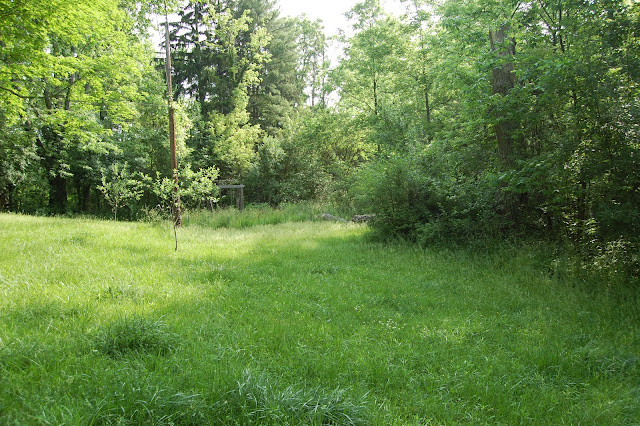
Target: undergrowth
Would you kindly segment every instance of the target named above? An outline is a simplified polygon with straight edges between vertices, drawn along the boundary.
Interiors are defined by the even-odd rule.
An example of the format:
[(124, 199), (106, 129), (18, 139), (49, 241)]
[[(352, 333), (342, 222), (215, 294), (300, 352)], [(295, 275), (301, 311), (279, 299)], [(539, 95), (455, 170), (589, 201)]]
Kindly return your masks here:
[(232, 207), (215, 209), (211, 211), (207, 210), (197, 210), (187, 211), (183, 217), (183, 226), (190, 226), (195, 225), (212, 229), (225, 228), (242, 229), (262, 225), (274, 225), (291, 222), (301, 222), (318, 220), (319, 216), (325, 212), (323, 206), (307, 203), (298, 203), (294, 204), (283, 204), (276, 208), (274, 208), (266, 204), (248, 204), (242, 211)]

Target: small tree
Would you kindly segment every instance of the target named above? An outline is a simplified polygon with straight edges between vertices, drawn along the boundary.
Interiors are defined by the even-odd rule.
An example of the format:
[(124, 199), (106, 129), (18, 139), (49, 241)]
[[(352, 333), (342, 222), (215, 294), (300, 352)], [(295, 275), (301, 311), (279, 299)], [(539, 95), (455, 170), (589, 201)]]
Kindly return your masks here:
[(132, 200), (139, 200), (143, 194), (144, 183), (136, 179), (134, 174), (130, 173), (128, 164), (126, 161), (124, 164), (116, 163), (112, 164), (106, 173), (104, 169), (101, 170), (102, 175), (101, 179), (102, 185), (97, 187), (103, 194), (106, 200), (111, 206), (114, 216), (114, 220), (117, 220), (117, 215), (118, 209), (125, 206)]
[(219, 173), (218, 168), (210, 167), (193, 172), (190, 167), (183, 167), (179, 176), (181, 185), (179, 187), (180, 195), (187, 207), (192, 208), (199, 208), (203, 203), (214, 203), (218, 201), (220, 191), (215, 181), (218, 177)]
[[(178, 192), (183, 205), (188, 208), (198, 208), (204, 202), (217, 202), (219, 198), (219, 189), (215, 181), (219, 173), (218, 169), (214, 167), (205, 168), (194, 172), (188, 164), (182, 167), (179, 172), (178, 187)], [(158, 175), (151, 188), (163, 207), (168, 207), (172, 205), (174, 196), (174, 192), (176, 184), (174, 180), (169, 178), (162, 178)]]

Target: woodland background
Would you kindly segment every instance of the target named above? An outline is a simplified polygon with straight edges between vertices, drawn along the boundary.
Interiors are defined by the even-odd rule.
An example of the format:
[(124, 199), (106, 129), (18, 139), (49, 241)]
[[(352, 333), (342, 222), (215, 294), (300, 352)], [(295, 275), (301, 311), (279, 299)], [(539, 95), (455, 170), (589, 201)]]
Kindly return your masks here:
[[(272, 205), (308, 201), (327, 205), (341, 212), (376, 213), (372, 227), (379, 237), (404, 239), (422, 244), (465, 244), (486, 240), (530, 238), (549, 240), (580, 255), (582, 267), (627, 280), (640, 276), (640, 4), (627, 0), (471, 0), (407, 0), (405, 16), (386, 15), (378, 0), (363, 0), (348, 13), (352, 30), (337, 41), (326, 38), (321, 22), (280, 16), (275, 2), (268, 0), (231, 0), (175, 2), (120, 0), (0, 0), (0, 207), (5, 210), (40, 215), (108, 215), (133, 220), (166, 213), (172, 190), (164, 61), (150, 41), (152, 29), (169, 12), (178, 139), (180, 194), (186, 209), (197, 209), (220, 197), (214, 179), (244, 183), (247, 202)], [(328, 45), (340, 42), (345, 54), (332, 61)]]

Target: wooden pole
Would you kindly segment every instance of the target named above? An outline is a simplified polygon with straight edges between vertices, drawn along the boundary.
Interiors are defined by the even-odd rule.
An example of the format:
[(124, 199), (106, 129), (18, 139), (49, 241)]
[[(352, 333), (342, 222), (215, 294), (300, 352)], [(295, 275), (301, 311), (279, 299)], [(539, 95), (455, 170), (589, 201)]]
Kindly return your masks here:
[(169, 132), (171, 156), (171, 164), (174, 181), (173, 198), (173, 211), (174, 227), (180, 227), (182, 222), (182, 217), (181, 204), (178, 189), (178, 169), (175, 136), (175, 123), (172, 88), (172, 71), (170, 49), (169, 24), (167, 13), (165, 15), (166, 20), (165, 25), (166, 65), (166, 69), (168, 96), (169, 124)]

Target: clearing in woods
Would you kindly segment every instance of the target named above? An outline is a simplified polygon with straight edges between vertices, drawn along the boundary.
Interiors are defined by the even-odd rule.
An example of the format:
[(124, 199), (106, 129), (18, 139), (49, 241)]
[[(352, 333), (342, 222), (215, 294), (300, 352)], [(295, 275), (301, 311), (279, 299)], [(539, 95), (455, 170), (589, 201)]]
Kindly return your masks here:
[(619, 424), (640, 422), (640, 350), (638, 302), (610, 294), (591, 294), (573, 283), (550, 277), (539, 268), (540, 248), (504, 248), (483, 254), (467, 250), (429, 250), (370, 242), (365, 226), (322, 222), (290, 223), (241, 229), (212, 229), (194, 224), (179, 231), (180, 249), (174, 253), (173, 234), (167, 225), (0, 215), (0, 423), (302, 424), (549, 423)]

